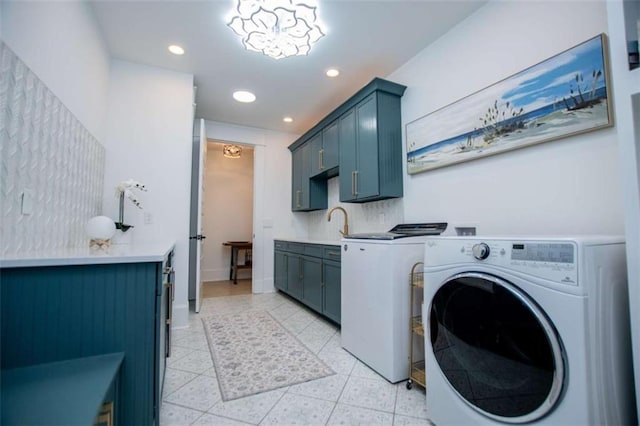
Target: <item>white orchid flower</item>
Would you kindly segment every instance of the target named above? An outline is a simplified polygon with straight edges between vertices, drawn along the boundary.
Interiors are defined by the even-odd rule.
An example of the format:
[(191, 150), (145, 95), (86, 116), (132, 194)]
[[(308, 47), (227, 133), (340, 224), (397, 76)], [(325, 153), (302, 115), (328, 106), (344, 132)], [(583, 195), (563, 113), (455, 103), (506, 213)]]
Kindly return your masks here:
[(127, 198), (132, 201), (135, 206), (142, 209), (143, 207), (140, 201), (132, 190), (147, 191), (146, 186), (140, 182), (136, 181), (132, 179), (128, 179), (119, 183), (116, 187), (116, 196), (119, 197), (122, 193)]

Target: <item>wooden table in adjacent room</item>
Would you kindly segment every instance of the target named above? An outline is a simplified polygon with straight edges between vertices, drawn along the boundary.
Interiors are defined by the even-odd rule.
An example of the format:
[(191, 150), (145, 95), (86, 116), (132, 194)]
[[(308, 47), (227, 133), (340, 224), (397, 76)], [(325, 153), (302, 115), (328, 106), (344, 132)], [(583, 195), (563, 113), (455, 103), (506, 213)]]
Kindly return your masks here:
[[(228, 241), (223, 243), (224, 246), (230, 246), (232, 251), (231, 250), (230, 265), (230, 280), (233, 280), (233, 284), (237, 284), (237, 274), (239, 269), (252, 269), (252, 262), (251, 257), (246, 256), (247, 251), (252, 250), (252, 243), (247, 241)], [(238, 252), (241, 250), (245, 250), (245, 264), (241, 265), (238, 264)]]

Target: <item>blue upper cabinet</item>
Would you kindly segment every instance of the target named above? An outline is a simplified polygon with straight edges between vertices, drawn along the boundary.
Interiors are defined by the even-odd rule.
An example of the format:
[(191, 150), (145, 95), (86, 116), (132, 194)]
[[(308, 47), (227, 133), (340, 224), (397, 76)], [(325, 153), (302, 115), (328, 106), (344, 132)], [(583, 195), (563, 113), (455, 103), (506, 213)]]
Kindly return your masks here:
[(340, 168), (342, 172), (339, 181), (339, 196), (340, 200), (345, 200), (353, 197), (355, 190), (355, 171), (357, 170), (356, 149), (356, 115), (354, 107), (339, 118), (339, 141), (340, 139), (339, 150)]
[(338, 120), (336, 120), (323, 129), (323, 149), (322, 162), (321, 162), (323, 169), (327, 171), (330, 176), (334, 170), (337, 175), (338, 170), (337, 169), (339, 165), (339, 147), (338, 124)]
[(316, 134), (309, 142), (312, 146), (311, 155), (311, 177), (332, 177), (337, 175), (339, 163), (339, 148), (338, 121), (337, 119)]
[(309, 211), (323, 209), (327, 209), (327, 181), (311, 179), (311, 155), (313, 144), (307, 143), (292, 151), (292, 211)]
[[(293, 160), (294, 179), (292, 198), (292, 211), (303, 211), (326, 209), (326, 179), (339, 175), (340, 201), (359, 203), (399, 197), (403, 197), (402, 169), (401, 97), (407, 87), (376, 78), (359, 91), (307, 132), (288, 148), (294, 153)], [(314, 194), (325, 197), (324, 203), (311, 199), (305, 204), (304, 190), (300, 188), (308, 184), (311, 188), (307, 192), (312, 198), (314, 185), (322, 189)], [(308, 175), (296, 174), (303, 167), (294, 163), (301, 161), (308, 165)], [(295, 152), (309, 148), (308, 163)]]
[(340, 202), (365, 202), (399, 197), (403, 196), (402, 173), (402, 146), (400, 104), (400, 97), (377, 90), (361, 101), (340, 120)]

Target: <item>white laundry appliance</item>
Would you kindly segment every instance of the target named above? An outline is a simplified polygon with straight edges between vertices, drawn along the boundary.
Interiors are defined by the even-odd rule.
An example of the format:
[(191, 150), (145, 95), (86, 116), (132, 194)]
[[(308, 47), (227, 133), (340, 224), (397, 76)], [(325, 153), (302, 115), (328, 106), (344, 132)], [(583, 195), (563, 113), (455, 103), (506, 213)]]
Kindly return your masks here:
[(355, 234), (341, 240), (342, 249), (341, 262), (341, 346), (392, 383), (407, 379), (409, 375), (410, 297), (409, 275), (413, 265), (423, 260), (425, 235), (439, 235), (447, 228), (447, 223), (433, 224), (402, 224), (385, 233)]
[(423, 317), (426, 321), (425, 346), (428, 416), (438, 425), (478, 424), (489, 425), (532, 423), (539, 425), (637, 425), (633, 386), (624, 241), (615, 237), (565, 238), (526, 238), (432, 237), (425, 242)]

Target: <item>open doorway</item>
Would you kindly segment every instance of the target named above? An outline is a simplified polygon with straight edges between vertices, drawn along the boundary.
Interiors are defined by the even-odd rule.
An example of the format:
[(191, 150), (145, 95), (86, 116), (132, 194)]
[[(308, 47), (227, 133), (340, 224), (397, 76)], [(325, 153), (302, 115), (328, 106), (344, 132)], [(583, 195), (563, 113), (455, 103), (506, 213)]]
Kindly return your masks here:
[[(271, 200), (265, 200), (266, 184), (274, 182), (273, 177), (267, 171), (265, 167), (267, 159), (275, 164), (290, 164), (289, 152), (286, 147), (292, 140), (288, 134), (284, 141), (280, 138), (262, 130), (198, 119), (194, 128), (192, 180), (191, 185), (191, 211), (189, 281), (189, 301), (193, 300), (192, 309), (199, 313), (199, 301), (201, 297), (201, 284), (202, 241), (195, 238), (198, 234), (203, 234), (203, 218), (208, 213), (200, 214), (202, 208), (200, 200), (205, 200), (200, 195), (203, 191), (202, 185), (207, 167), (200, 163), (200, 154), (207, 145), (206, 140), (222, 142), (229, 144), (234, 144), (253, 149), (253, 214), (252, 287), (252, 293), (262, 293), (275, 291), (273, 284), (273, 211), (277, 210), (282, 216), (290, 212), (287, 208), (279, 210), (280, 203), (273, 204)], [(289, 194), (285, 189), (283, 207), (287, 201)], [(276, 147), (270, 149), (266, 145), (268, 140)], [(277, 149), (280, 143), (284, 149)]]
[(242, 294), (250, 294), (252, 290), (252, 248), (249, 244), (253, 241), (254, 156), (254, 150), (252, 146), (233, 144), (209, 140), (207, 150), (207, 164), (203, 181), (205, 187), (204, 196), (204, 234), (207, 238), (203, 243), (203, 259), (201, 267), (202, 277), (202, 298)]

